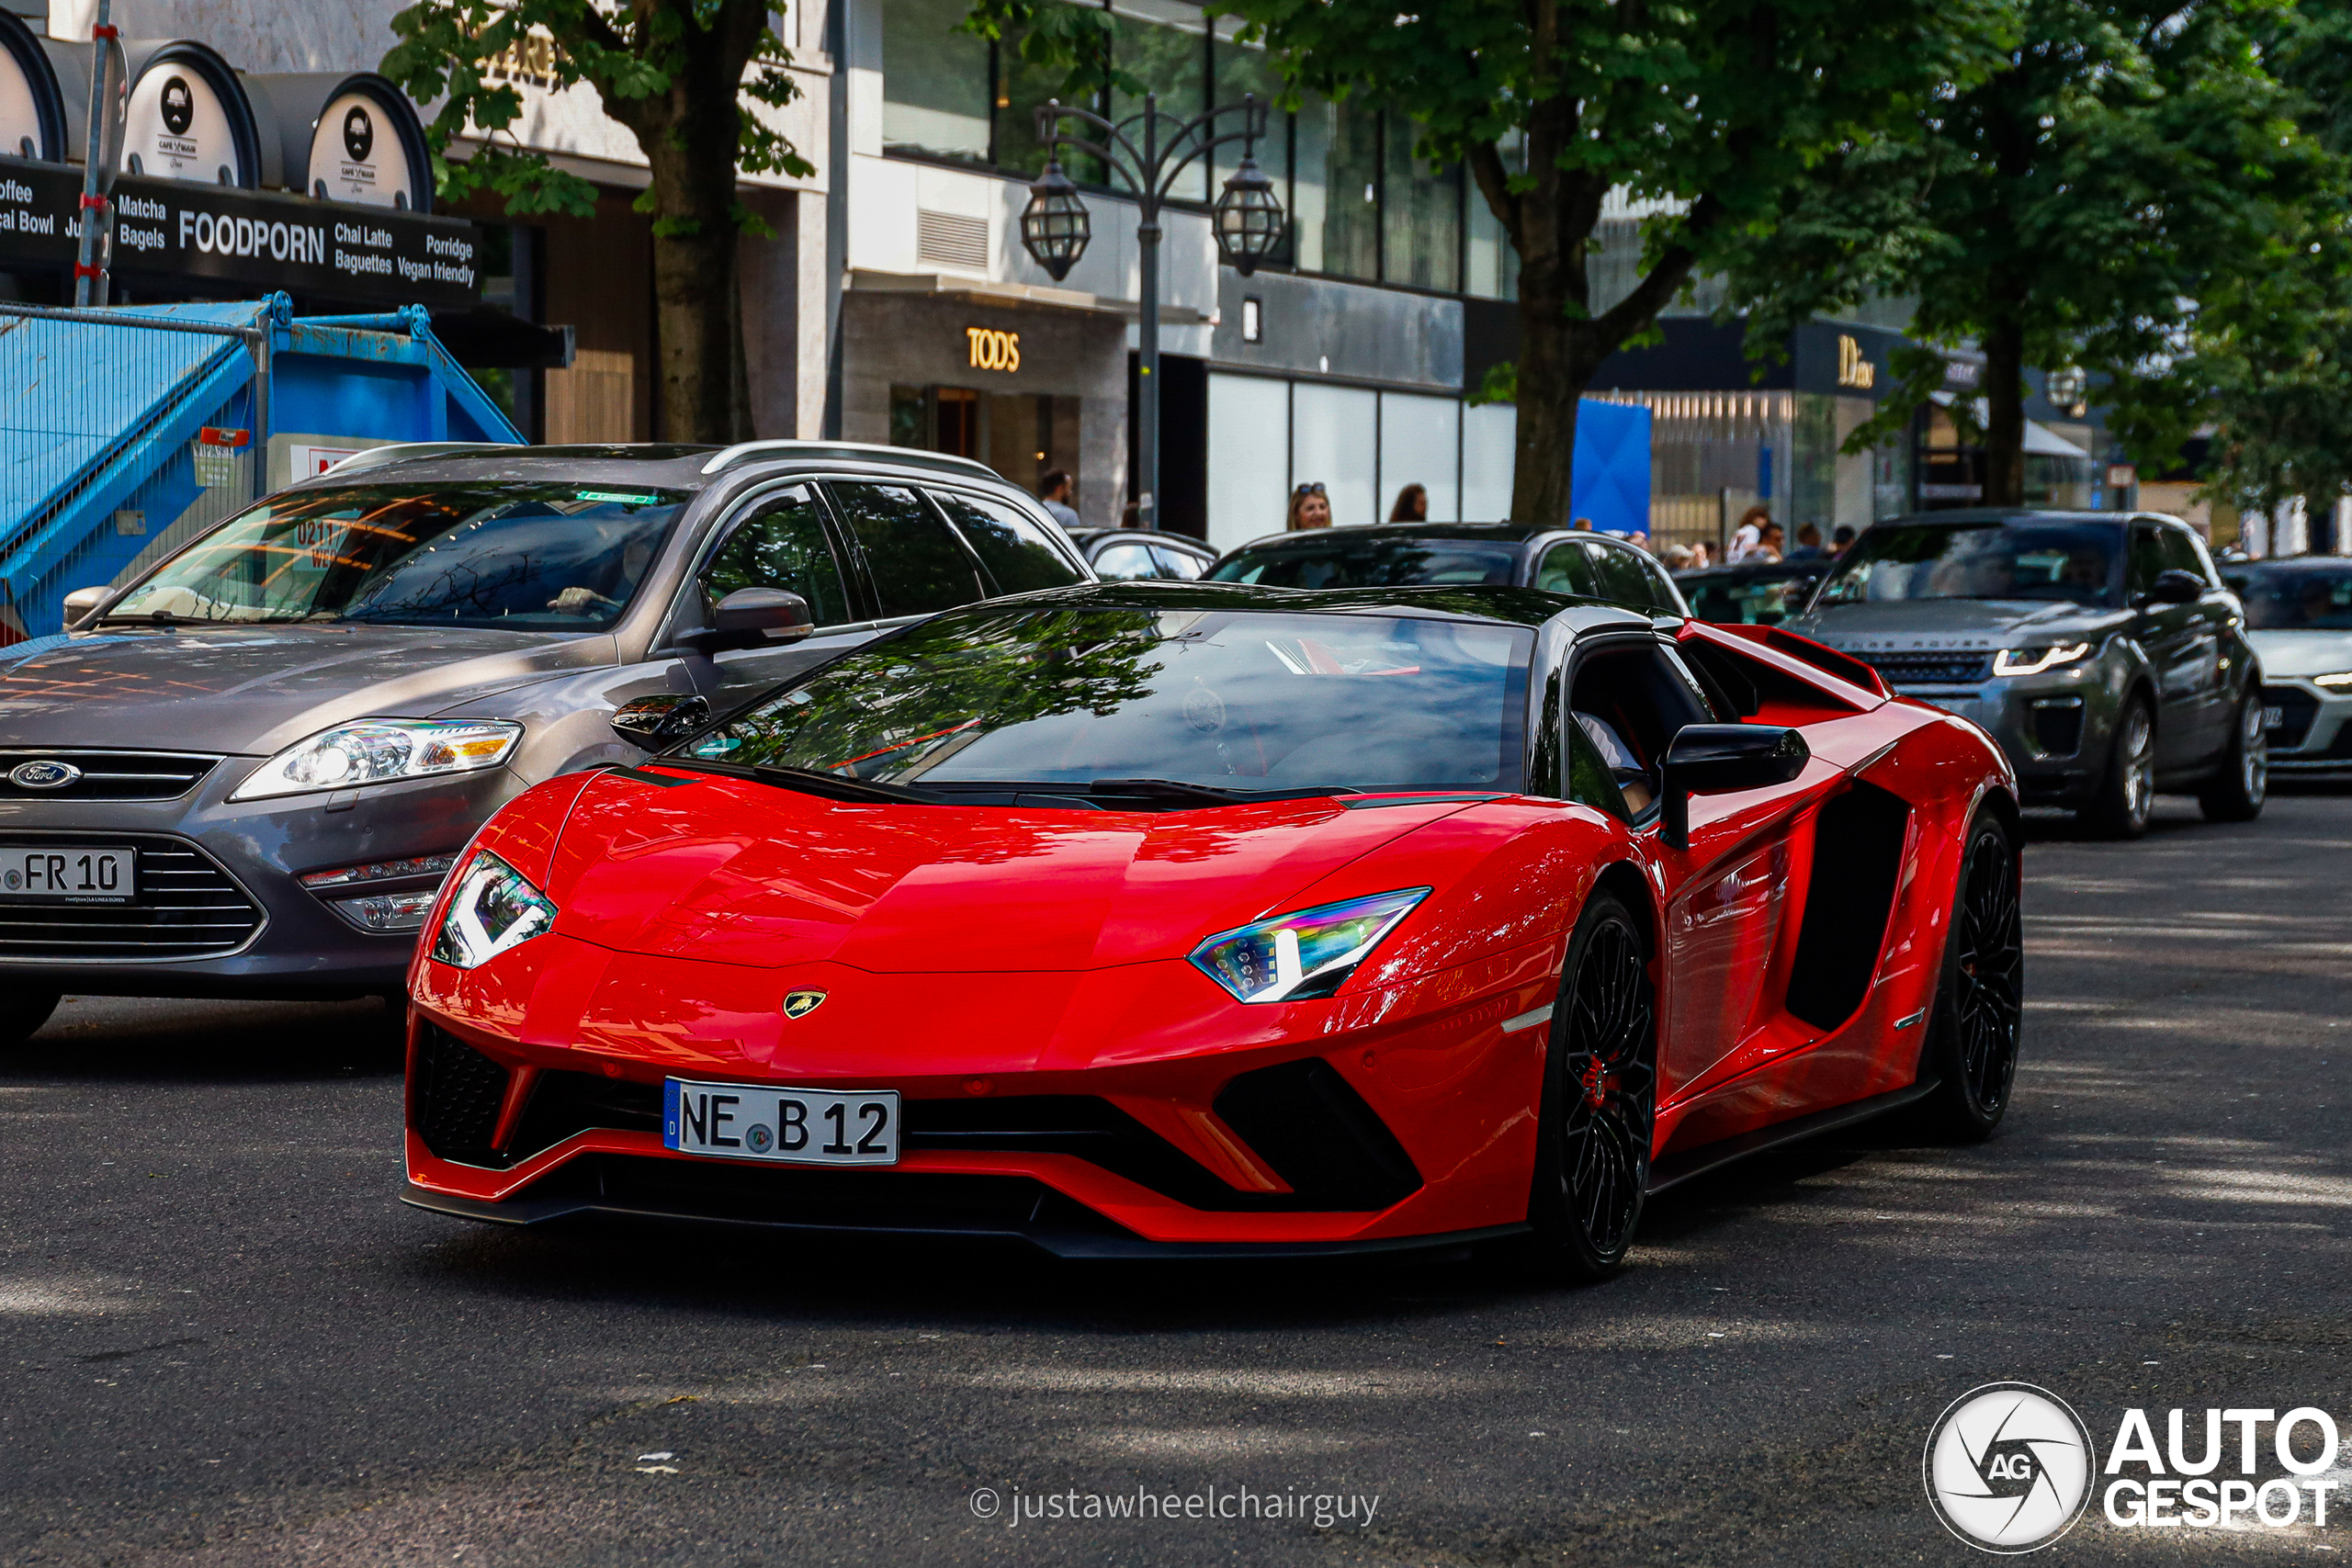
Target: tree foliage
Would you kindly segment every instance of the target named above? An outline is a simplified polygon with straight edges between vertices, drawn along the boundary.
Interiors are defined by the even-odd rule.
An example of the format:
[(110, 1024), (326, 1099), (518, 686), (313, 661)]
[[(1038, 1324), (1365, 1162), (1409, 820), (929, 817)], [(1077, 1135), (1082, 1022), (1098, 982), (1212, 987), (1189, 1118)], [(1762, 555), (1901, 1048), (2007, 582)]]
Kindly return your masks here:
[[(2291, 95), (2264, 66), (2251, 4), (2224, 0), (2021, 0), (2016, 46), (1984, 80), (1931, 98), (1897, 135), (1828, 160), (1815, 181), (1792, 185), (1779, 220), (1732, 265), (1734, 302), (1748, 310), (1752, 337), (1770, 337), (1806, 314), (1840, 310), (1871, 291), (1917, 298), (1910, 334), (1919, 346), (1897, 357), (1894, 389), (1848, 443), (1850, 451), (1894, 437), (1941, 383), (1944, 349), (1973, 342), (1985, 355), (1984, 423), (1988, 503), (2022, 502), (2025, 369), (2079, 367), (2092, 376), (2109, 426), (2143, 462), (2165, 459), (2202, 417), (2211, 380), (2197, 356), (2195, 338), (2207, 309), (2294, 262), (2309, 203), (2330, 185), (2329, 160), (2295, 122)], [(1876, 204), (1875, 221), (1857, 223), (1856, 190)]]
[[(1463, 162), (1520, 256), (1519, 431), (1512, 514), (1528, 520), (1567, 516), (1577, 400), (1609, 355), (1652, 333), (1658, 316), (1695, 276), (1759, 249), (1826, 160), (1879, 143), (1888, 126), (1921, 115), (1950, 83), (1973, 84), (2001, 59), (2006, 0), (1453, 0), (1408, 13), (1376, 0), (1217, 0), (1210, 8), (1239, 20), (1241, 39), (1264, 45), (1292, 93), (1364, 100), (1411, 117), (1418, 155), (1434, 163)], [(1046, 0), (977, 0), (975, 27), (1023, 29), (1023, 50), (1054, 51), (1082, 71), (1094, 13)], [(1595, 238), (1614, 191), (1645, 213), (1639, 281), (1622, 300), (1594, 295)]]
[[(732, 247), (740, 232), (765, 231), (735, 195), (738, 172), (807, 175), (814, 170), (760, 109), (780, 110), (797, 96), (788, 51), (773, 28), (766, 0), (417, 0), (391, 20), (399, 43), (384, 57), (382, 72), (421, 103), (439, 105), (426, 130), (438, 192), (448, 199), (494, 193), (512, 215), (594, 213), (595, 187), (516, 140), (514, 129), (525, 107), (516, 79), (528, 75), (553, 91), (584, 84), (594, 90), (605, 113), (633, 133), (652, 176), (636, 209), (653, 216), (657, 305), (662, 313), (665, 423), (674, 439), (731, 439), (749, 431)], [(450, 157), (452, 143), (469, 133), (481, 138), (469, 158)]]

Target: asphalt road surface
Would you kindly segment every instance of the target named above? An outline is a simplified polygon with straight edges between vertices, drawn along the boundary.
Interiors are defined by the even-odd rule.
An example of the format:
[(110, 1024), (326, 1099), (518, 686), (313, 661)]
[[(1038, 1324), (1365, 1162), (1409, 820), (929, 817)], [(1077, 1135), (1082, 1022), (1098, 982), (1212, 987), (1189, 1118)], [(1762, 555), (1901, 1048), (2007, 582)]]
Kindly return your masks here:
[[(130, 1564), (1507, 1563), (1982, 1562), (1939, 1525), (1922, 1497), (1921, 1447), (1935, 1416), (1973, 1385), (2022, 1379), (2070, 1400), (2104, 1452), (2126, 1407), (2168, 1408), (2210, 1406), (2352, 1409), (2352, 797), (2282, 797), (2257, 825), (2215, 829), (2171, 799), (2144, 843), (2087, 844), (2037, 824), (2028, 855), (2028, 1050), (2007, 1126), (1980, 1148), (1915, 1148), (1883, 1134), (1751, 1165), (1658, 1202), (1624, 1275), (1587, 1291), (1532, 1289), (1464, 1265), (1277, 1269), (1060, 1266), (1015, 1252), (899, 1248), (807, 1251), (754, 1239), (616, 1228), (558, 1236), (479, 1229), (399, 1205), (397, 1043), (376, 1007), (71, 1000), (30, 1049), (0, 1060), (0, 1562)], [(2352, 1484), (2329, 1528), (2120, 1530), (2091, 1513), (2038, 1562), (2352, 1561)], [(1142, 1491), (1176, 1518), (1036, 1518)], [(1243, 1494), (1295, 1517), (1232, 1517)]]

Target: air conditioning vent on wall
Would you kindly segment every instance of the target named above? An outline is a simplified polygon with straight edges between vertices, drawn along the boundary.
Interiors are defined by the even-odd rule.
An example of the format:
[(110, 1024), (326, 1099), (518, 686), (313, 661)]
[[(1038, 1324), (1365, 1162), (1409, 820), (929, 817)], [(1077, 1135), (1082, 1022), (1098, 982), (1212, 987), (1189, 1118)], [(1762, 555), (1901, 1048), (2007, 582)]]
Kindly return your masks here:
[(989, 264), (989, 225), (986, 218), (918, 209), (918, 258), (922, 263), (985, 274)]

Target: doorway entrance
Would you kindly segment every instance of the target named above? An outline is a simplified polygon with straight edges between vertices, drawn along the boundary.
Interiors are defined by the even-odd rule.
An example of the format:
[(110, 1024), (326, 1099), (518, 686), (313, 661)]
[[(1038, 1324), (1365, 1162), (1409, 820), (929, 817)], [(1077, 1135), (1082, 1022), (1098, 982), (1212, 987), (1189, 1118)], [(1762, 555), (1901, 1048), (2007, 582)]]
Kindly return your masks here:
[(1079, 462), (1080, 400), (1075, 397), (1014, 392), (993, 392), (960, 387), (892, 385), (890, 391), (890, 445), (962, 455), (981, 461), (1015, 484), (1035, 492), (1040, 475), (1057, 468), (1068, 470), (1080, 491), (1086, 482)]

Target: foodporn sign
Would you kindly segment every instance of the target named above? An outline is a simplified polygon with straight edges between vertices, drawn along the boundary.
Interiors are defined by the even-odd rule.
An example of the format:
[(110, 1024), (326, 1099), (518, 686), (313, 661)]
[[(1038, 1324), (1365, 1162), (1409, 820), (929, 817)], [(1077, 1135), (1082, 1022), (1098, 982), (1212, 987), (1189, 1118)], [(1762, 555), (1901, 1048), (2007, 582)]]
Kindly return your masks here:
[[(481, 232), (460, 220), (181, 180), (123, 175), (114, 186), (115, 231), (111, 269), (117, 279), (151, 288), (196, 279), (341, 300), (462, 309), (480, 301)], [(36, 264), (71, 270), (78, 243), (81, 172), (62, 165), (0, 157), (0, 264)]]

